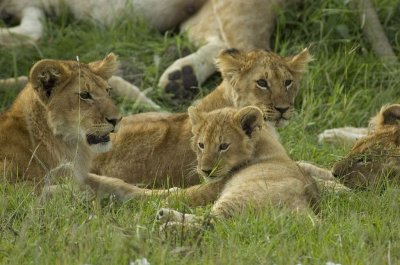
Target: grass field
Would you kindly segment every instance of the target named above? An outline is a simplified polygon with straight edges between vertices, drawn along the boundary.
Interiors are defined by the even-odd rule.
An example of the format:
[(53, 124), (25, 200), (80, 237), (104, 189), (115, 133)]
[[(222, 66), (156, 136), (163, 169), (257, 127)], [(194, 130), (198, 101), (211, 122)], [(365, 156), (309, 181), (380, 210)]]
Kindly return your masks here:
[[(88, 201), (77, 191), (66, 189), (64, 193), (44, 203), (32, 193), (32, 187), (7, 184), (4, 180), (0, 184), (0, 264), (128, 264), (144, 257), (152, 264), (363, 264), (400, 264), (400, 193), (398, 187), (390, 186), (385, 190), (341, 193), (323, 192), (319, 222), (315, 223), (309, 217), (287, 214), (271, 209), (260, 214), (248, 213), (218, 224), (197, 238), (189, 237), (187, 233), (168, 234), (160, 233), (154, 217), (158, 208), (164, 204), (158, 200), (118, 202), (112, 199)], [(273, 49), (283, 55), (293, 54), (312, 43), (311, 52), (315, 60), (311, 63), (296, 102), (297, 114), (288, 126), (280, 131), (282, 141), (293, 159), (310, 161), (328, 167), (346, 153), (346, 147), (335, 147), (317, 144), (317, 134), (328, 128), (344, 126), (366, 126), (370, 117), (385, 103), (400, 102), (400, 67), (379, 61), (370, 50), (370, 46), (363, 36), (358, 17), (344, 1), (305, 0), (302, 4), (281, 12), (273, 40)], [(122, 75), (143, 89), (155, 88), (160, 74), (175, 59), (194, 49), (184, 36), (170, 33), (162, 35), (146, 26), (143, 22), (128, 18), (122, 18), (110, 27), (101, 27), (88, 22), (76, 21), (67, 13), (59, 18), (49, 18), (46, 22), (46, 34), (36, 47), (14, 48), (0, 48), (0, 78), (26, 75), (34, 62), (42, 58), (73, 59), (77, 57), (86, 62), (99, 59), (109, 52), (118, 54), (122, 62)], [(378, 13), (395, 53), (400, 57), (400, 5), (397, 0), (374, 0)], [(173, 111), (185, 110), (189, 103), (173, 102), (156, 89), (148, 94), (166, 110)], [(124, 99), (117, 99), (122, 112), (129, 115), (146, 109)], [(10, 105), (17, 91), (0, 92), (0, 109), (4, 110)], [(218, 74), (202, 87), (202, 94), (206, 93), (220, 81)], [(201, 213), (208, 212), (204, 208), (191, 210)]]

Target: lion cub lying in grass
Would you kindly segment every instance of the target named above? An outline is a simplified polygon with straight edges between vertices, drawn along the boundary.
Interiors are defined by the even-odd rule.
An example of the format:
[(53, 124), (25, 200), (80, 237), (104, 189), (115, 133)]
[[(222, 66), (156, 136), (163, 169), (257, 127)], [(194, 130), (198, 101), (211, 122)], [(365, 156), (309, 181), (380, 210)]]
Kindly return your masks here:
[(350, 188), (364, 188), (384, 183), (381, 181), (386, 178), (390, 182), (400, 183), (400, 104), (395, 104), (382, 107), (378, 114), (371, 120), (373, 130), (365, 137), (358, 140), (345, 158), (335, 164), (332, 170), (332, 174), (340, 180), (345, 185)]
[[(207, 113), (193, 107), (189, 108), (189, 114), (192, 125), (193, 136), (192, 141), (192, 147), (197, 153), (197, 170), (206, 178), (206, 183), (183, 190), (190, 205), (202, 205), (212, 202), (211, 216), (218, 218), (227, 218), (239, 213), (249, 207), (259, 210), (268, 205), (279, 206), (284, 206), (296, 212), (304, 212), (310, 209), (318, 210), (319, 191), (313, 179), (308, 175), (304, 174), (295, 162), (291, 160), (282, 146), (265, 126), (263, 119), (263, 113), (257, 107), (249, 106), (239, 110), (226, 108)], [(180, 222), (195, 222), (197, 218), (192, 215), (182, 214), (176, 211), (168, 209), (159, 209), (157, 219), (163, 222), (173, 221)]]
[[(196, 162), (196, 156), (189, 144), (192, 136), (190, 120), (187, 113), (176, 114), (154, 113), (146, 113), (127, 117), (122, 120), (120, 130), (112, 137), (113, 149), (109, 152), (100, 155), (94, 160), (93, 173), (114, 177), (131, 184), (141, 184), (152, 187), (175, 186), (183, 187), (198, 184), (200, 180), (193, 168)], [(210, 94), (195, 104), (199, 110), (210, 111), (226, 107), (242, 107), (252, 105), (259, 107), (262, 112), (262, 119), (273, 127), (279, 127), (285, 125), (290, 119), (294, 112), (294, 101), (299, 89), (300, 82), (306, 67), (311, 58), (306, 49), (294, 56), (282, 57), (272, 52), (257, 50), (250, 52), (244, 52), (233, 49), (229, 49), (221, 53), (218, 58), (217, 63), (222, 74), (223, 82)]]
[(111, 53), (102, 60), (86, 64), (75, 61), (43, 60), (36, 63), (31, 69), (28, 84), (19, 94), (10, 109), (0, 115), (0, 177), (12, 182), (23, 181), (34, 183), (38, 187), (46, 187), (46, 193), (56, 191), (59, 186), (48, 186), (58, 182), (54, 177), (66, 177), (74, 175), (81, 184), (89, 184), (97, 193), (110, 192), (119, 195), (127, 191), (136, 193), (136, 197), (156, 194), (161, 195), (168, 194), (169, 190), (151, 191), (132, 186), (121, 188), (121, 180), (92, 174), (88, 174), (93, 154), (107, 151), (111, 149), (110, 133), (114, 132), (121, 118), (118, 110), (109, 96), (111, 88), (107, 81), (117, 68), (117, 57)]
[(10, 109), (0, 115), (0, 175), (8, 180), (37, 182), (50, 181), (51, 176), (71, 175), (71, 167), (75, 176), (83, 183), (89, 170), (92, 154), (107, 151), (111, 148), (110, 133), (114, 131), (121, 118), (117, 108), (109, 97), (110, 88), (107, 82), (118, 65), (115, 54), (109, 54), (103, 60), (86, 64), (75, 61), (41, 60), (34, 65), (30, 72), (28, 84), (19, 94)]

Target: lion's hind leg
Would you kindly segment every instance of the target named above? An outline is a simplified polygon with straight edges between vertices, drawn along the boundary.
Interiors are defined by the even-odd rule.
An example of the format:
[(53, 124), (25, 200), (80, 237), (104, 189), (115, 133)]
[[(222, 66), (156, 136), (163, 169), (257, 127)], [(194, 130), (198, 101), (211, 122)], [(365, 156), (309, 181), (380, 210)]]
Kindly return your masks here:
[(201, 84), (216, 71), (214, 60), (220, 51), (225, 48), (224, 44), (216, 40), (208, 43), (200, 48), (196, 52), (177, 60), (164, 71), (159, 81), (158, 86), (164, 89), (166, 93), (172, 94), (174, 99), (193, 99), (198, 94), (199, 90), (198, 86)]

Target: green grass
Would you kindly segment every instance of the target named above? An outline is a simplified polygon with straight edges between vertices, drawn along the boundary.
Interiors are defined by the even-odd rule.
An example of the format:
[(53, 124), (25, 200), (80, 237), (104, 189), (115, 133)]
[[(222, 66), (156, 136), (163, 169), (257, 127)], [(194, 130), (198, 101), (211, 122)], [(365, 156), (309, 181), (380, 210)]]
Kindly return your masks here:
[[(398, 187), (390, 186), (385, 190), (335, 194), (327, 191), (323, 192), (319, 222), (313, 223), (308, 217), (288, 214), (272, 209), (258, 214), (248, 213), (216, 225), (215, 229), (206, 231), (200, 238), (189, 238), (186, 233), (168, 234), (160, 233), (154, 217), (157, 209), (164, 205), (156, 198), (144, 201), (117, 202), (113, 199), (91, 201), (82, 197), (80, 192), (68, 190), (45, 203), (35, 196), (31, 187), (0, 183), (0, 264), (126, 264), (144, 256), (152, 264), (324, 264), (330, 261), (342, 264), (400, 264), (400, 195)], [(359, 26), (357, 15), (342, 1), (305, 0), (303, 4), (289, 8), (280, 15), (273, 40), (274, 51), (284, 55), (292, 54), (309, 45), (315, 60), (311, 63), (296, 102), (297, 114), (288, 127), (281, 130), (281, 139), (293, 159), (311, 161), (328, 167), (346, 153), (346, 148), (317, 144), (316, 135), (325, 129), (344, 125), (365, 126), (384, 103), (400, 102), (400, 65), (386, 65), (375, 57)], [(36, 47), (14, 48), (0, 48), (0, 78), (26, 75), (34, 62), (42, 58), (75, 59), (78, 55), (81, 61), (97, 60), (112, 51), (119, 55), (123, 66), (122, 75), (143, 89), (155, 88), (160, 75), (173, 60), (194, 49), (185, 36), (169, 33), (164, 36), (146, 26), (142, 21), (126, 18), (105, 29), (88, 22), (74, 21), (67, 12), (63, 17), (46, 20), (46, 34)], [(400, 6), (396, 0), (375, 0), (380, 18), (396, 54), (400, 57)], [(170, 101), (159, 90), (155, 89), (149, 95), (167, 110), (176, 111), (185, 109), (188, 105)], [(146, 110), (122, 99), (117, 99), (121, 111), (126, 115)], [(0, 92), (0, 109), (4, 110), (10, 105), (17, 91)], [(217, 74), (201, 88), (204, 94), (221, 80)], [(192, 209), (202, 214), (208, 209)], [(156, 58), (160, 59), (159, 65), (155, 65)]]

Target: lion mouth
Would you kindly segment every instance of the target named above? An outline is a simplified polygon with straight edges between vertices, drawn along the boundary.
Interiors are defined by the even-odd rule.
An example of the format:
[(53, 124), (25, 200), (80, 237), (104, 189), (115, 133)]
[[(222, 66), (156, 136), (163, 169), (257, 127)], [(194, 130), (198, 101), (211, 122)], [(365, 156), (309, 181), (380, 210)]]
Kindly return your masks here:
[(90, 134), (86, 136), (88, 145), (92, 145), (102, 143), (106, 143), (110, 141), (110, 137), (109, 134), (104, 135), (100, 136)]

